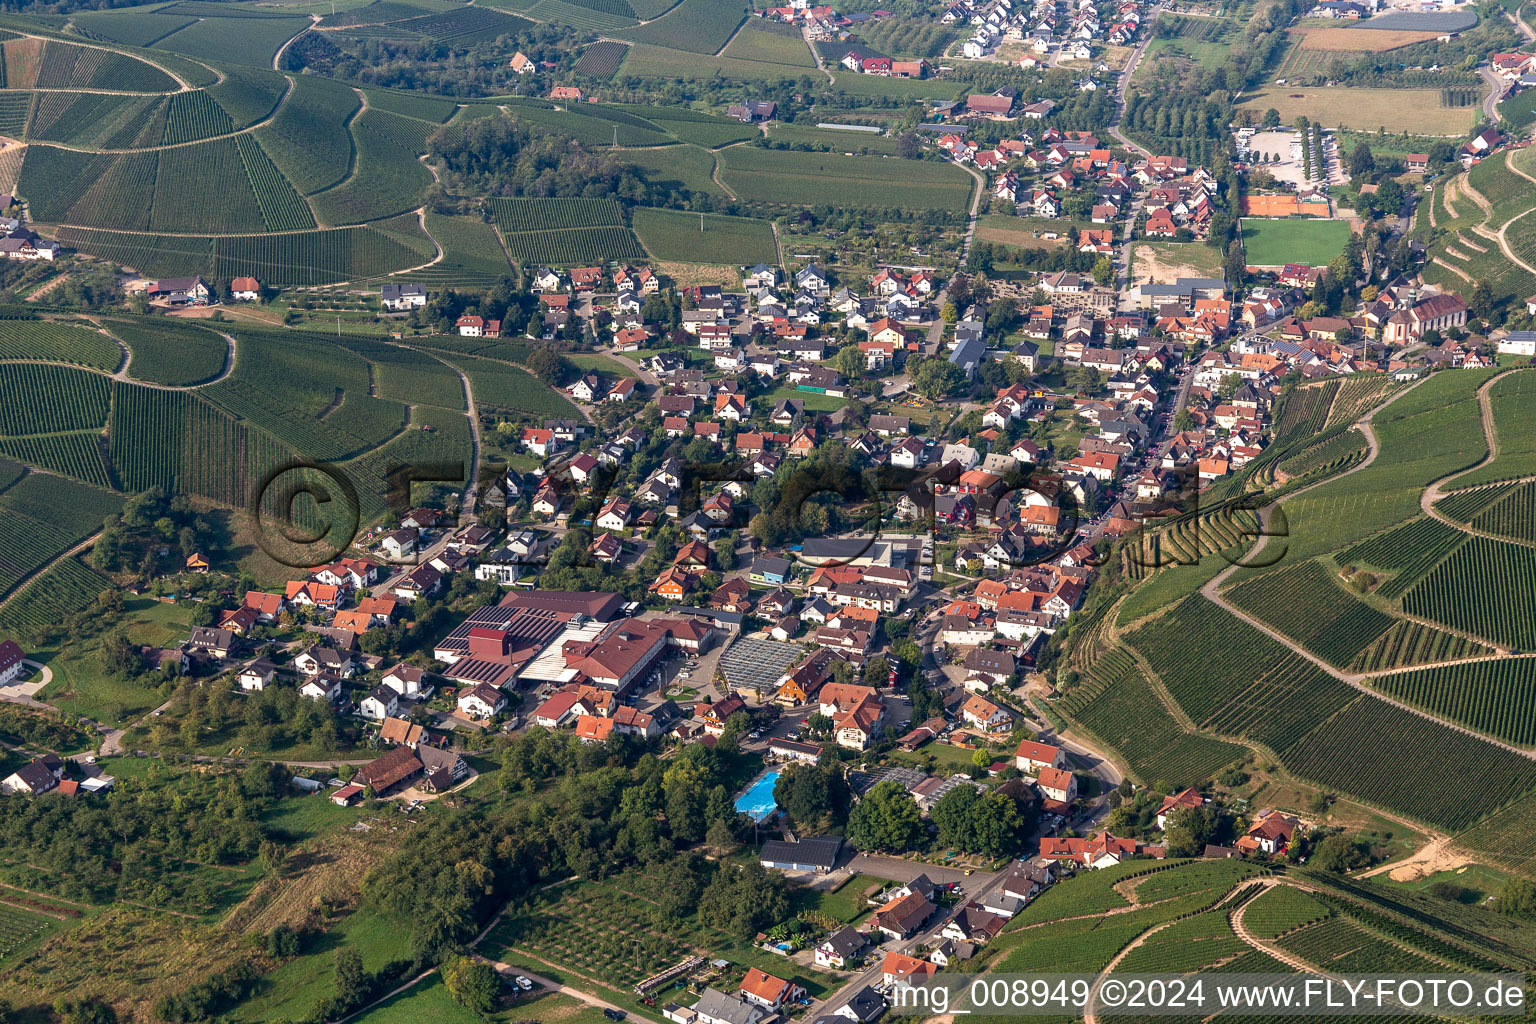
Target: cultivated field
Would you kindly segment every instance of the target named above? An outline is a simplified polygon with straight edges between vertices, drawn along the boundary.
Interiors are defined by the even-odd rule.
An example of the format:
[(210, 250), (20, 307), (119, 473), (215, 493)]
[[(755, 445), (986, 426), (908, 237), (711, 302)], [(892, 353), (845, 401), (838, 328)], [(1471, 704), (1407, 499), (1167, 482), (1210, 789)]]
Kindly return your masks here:
[(1461, 136), (1469, 130), (1473, 112), (1465, 108), (1446, 107), (1439, 89), (1389, 89), (1342, 87), (1295, 89), (1283, 87), (1269, 87), (1246, 95), (1240, 106), (1261, 115), (1266, 109), (1276, 108), (1283, 122), (1290, 123), (1301, 115), (1330, 128), (1339, 125), (1373, 132), (1383, 127), (1390, 132), (1405, 131), (1420, 135)]
[(1310, 25), (1289, 30), (1300, 37), (1306, 50), (1360, 52), (1383, 52), (1409, 45), (1436, 39), (1441, 34), (1433, 31), (1397, 30), (1386, 29), (1371, 31), (1353, 27), (1316, 26)]

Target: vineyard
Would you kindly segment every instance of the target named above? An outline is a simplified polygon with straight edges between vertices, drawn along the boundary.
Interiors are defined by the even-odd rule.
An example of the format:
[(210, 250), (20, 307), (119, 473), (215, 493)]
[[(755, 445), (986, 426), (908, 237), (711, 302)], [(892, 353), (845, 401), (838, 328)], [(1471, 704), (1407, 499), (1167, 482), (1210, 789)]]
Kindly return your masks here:
[(965, 171), (945, 163), (907, 161), (895, 175), (887, 158), (736, 147), (720, 152), (720, 178), (743, 200), (794, 206), (851, 204), (864, 208), (933, 209), (959, 212), (967, 207), (972, 183)]
[(175, 94), (168, 99), (165, 117), (165, 130), (161, 142), (166, 145), (206, 139), (234, 131), (234, 124), (228, 113), (205, 91), (198, 90)]
[(1436, 502), (1434, 508), (1447, 518), (1469, 525), (1475, 518), (1513, 492), (1519, 485), (1514, 482), (1480, 486), (1456, 491)]
[(1316, 561), (1309, 561), (1268, 573), (1233, 588), (1226, 595), (1231, 602), (1336, 666), (1344, 667), (1394, 624), (1394, 618), (1353, 597), (1333, 580), (1331, 573)]
[(347, 337), (338, 343), (372, 363), (375, 391), (378, 397), (435, 406), (446, 409), (462, 411), (467, 408), (462, 382), (454, 370), (427, 353), (366, 339)]
[(72, 616), (90, 607), (102, 592), (115, 586), (112, 580), (74, 559), (67, 559), (56, 563), (23, 587), (0, 611), (0, 633), (19, 637), (25, 640), (39, 640), (53, 633)]
[[(1445, 829), (1461, 829), (1536, 786), (1536, 765), (1530, 760), (1371, 697), (1360, 697), (1281, 758), (1288, 769), (1321, 785), (1362, 796), (1389, 809)], [(1455, 767), (1436, 775), (1436, 785), (1425, 785), (1423, 769), (1430, 765)]]
[(643, 917), (629, 901), (585, 898), (580, 887), (573, 887), (555, 897), (554, 901), (513, 917), (509, 914), (488, 938), (510, 949), (525, 950), (550, 961), (628, 987), (698, 951), (682, 945), (669, 930), (659, 929)]
[(133, 269), (149, 276), (191, 276), (195, 274), (208, 275), (212, 253), (213, 239), (209, 237), (152, 236), (79, 228), (60, 228), (56, 235), (62, 244)]
[(603, 41), (589, 45), (572, 70), (577, 75), (608, 81), (616, 74), (629, 48), (627, 44), (610, 41)]
[(0, 552), (0, 596), (12, 590), (18, 582), (99, 529), (106, 518), (120, 510), (123, 500), (120, 496), (59, 477), (32, 473), (0, 495), (0, 510), (11, 524), (9, 542)]
[(353, 227), (283, 234), (224, 237), (213, 240), (213, 275), (225, 279), (241, 275), (250, 275), (273, 287), (311, 286), (347, 280), (355, 282), (379, 278), (400, 270), (426, 262), (419, 253), (373, 227)]
[(384, 89), (368, 89), (366, 92), (370, 109), (384, 111), (430, 122), (437, 126), (452, 117), (458, 108), (457, 103), (450, 99), (417, 93), (400, 92)]
[(1323, 426), (1325, 430), (1344, 424), (1352, 424), (1370, 409), (1378, 405), (1403, 385), (1386, 375), (1359, 373), (1345, 378), (1336, 393)]
[[(1282, 645), (1204, 598), (1190, 597), (1172, 612), (1135, 631), (1129, 640), (1142, 653), (1179, 705), (1202, 729), (1252, 740), (1283, 754), (1306, 736), (1318, 723), (1356, 698), (1353, 691)], [(1221, 660), (1192, 656), (1192, 652), (1223, 650)]]
[(352, 141), (346, 125), (362, 103), (355, 92), (341, 84), (315, 75), (296, 76), (292, 92), (271, 121), (255, 130), (254, 134), (272, 160), (299, 192), (306, 195), (335, 184), (347, 175), (352, 157)]
[(0, 319), (0, 359), (36, 359), (70, 363), (112, 372), (122, 363), (122, 351), (111, 339), (95, 331), (64, 324), (36, 320)]
[(483, 410), (502, 412), (510, 416), (536, 418), (572, 416), (575, 409), (562, 394), (546, 386), (526, 371), (506, 363), (470, 356), (459, 356), (450, 360), (469, 376), (476, 396), (477, 406)]
[(1536, 419), (1530, 415), (1531, 403), (1536, 394), (1536, 372), (1525, 370), (1503, 374), (1489, 386), (1487, 395), (1490, 405), (1498, 451), (1496, 458), (1452, 482), (1452, 486), (1459, 488), (1495, 481), (1536, 474)]
[[(339, 185), (310, 197), (317, 216), (327, 224), (340, 225), (387, 217), (417, 207), (431, 183), (431, 174), (412, 152), (395, 143), (385, 132), (397, 127), (398, 116), (366, 111), (352, 121), (351, 132), (356, 149), (356, 158), (351, 175)], [(382, 118), (392, 119), (386, 125)]]
[(25, 945), (40, 934), (54, 927), (54, 921), (47, 917), (7, 904), (0, 904), (0, 962), (15, 950)]
[(115, 383), (110, 439), (111, 457), (123, 487), (135, 491), (157, 486), (200, 496), (229, 505), (246, 507), (251, 499), (250, 489), (269, 469), (291, 459), (290, 453), (265, 433), (240, 424), (193, 394)]
[(225, 110), (236, 128), (245, 128), (271, 115), (288, 88), (287, 78), (270, 70), (230, 66), (225, 69), (225, 79), (207, 89), (207, 93)]
[(1395, 575), (1377, 588), (1378, 595), (1389, 600), (1397, 598), (1425, 576), (1443, 559), (1468, 539), (1465, 534), (1433, 518), (1421, 517), (1349, 548), (1336, 555), (1336, 561), (1342, 565), (1362, 564), (1371, 568), (1392, 571)]
[(1407, 612), (1515, 649), (1536, 649), (1536, 618), (1530, 614), (1530, 595), (1536, 585), (1536, 550), (1475, 536), (1454, 551), (1404, 597), (1403, 606)]
[(644, 25), (616, 33), (627, 40), (677, 48), (701, 54), (716, 54), (725, 46), (745, 18), (744, 8), (731, 0), (683, 0), (675, 8)]
[(133, 92), (169, 92), (177, 88), (177, 83), (160, 69), (145, 61), (99, 47), (87, 47), (51, 40), (44, 42), (42, 57), (33, 87), (43, 89), (85, 89)]
[(0, 396), (26, 396), (25, 401), (0, 401), (0, 436), (26, 435), (100, 428), (106, 423), (108, 408), (108, 378), (90, 371), (46, 364), (2, 364), (0, 368)]
[(567, 267), (612, 261), (641, 260), (647, 255), (629, 228), (622, 227), (574, 228), (553, 231), (508, 233), (504, 236), (510, 258), (519, 263)]
[(1274, 427), (1275, 439), (1289, 439), (1293, 433), (1314, 434), (1321, 432), (1340, 386), (1338, 380), (1330, 380), (1319, 386), (1300, 387), (1284, 397), (1277, 411)]
[(1176, 786), (1199, 783), (1242, 754), (1242, 748), (1220, 741), (1184, 732), (1170, 713), (1163, 707), (1131, 657), (1121, 649), (1110, 650), (1091, 670), (1086, 678), (1057, 708), (1120, 752), (1133, 772), (1147, 783), (1160, 779)]
[(1532, 862), (1531, 851), (1536, 843), (1536, 793), (1520, 799), (1457, 837), (1457, 845), (1472, 852), (1479, 857), (1487, 857), (1505, 868), (1530, 876), (1536, 869), (1536, 863)]
[(278, 170), (251, 135), (247, 134), (236, 137), (236, 144), (265, 227), (268, 231), (293, 231), (316, 227), (315, 220), (310, 208)]
[(430, 14), (394, 22), (393, 27), (429, 37), (434, 40), (462, 45), (493, 41), (501, 36), (513, 36), (533, 26), (528, 20), (488, 8), (478, 7), (461, 7), (438, 14)]
[(1470, 525), (1475, 529), (1499, 536), (1527, 542), (1536, 542), (1536, 480), (1520, 485), (1473, 519)]
[(133, 379), (173, 386), (189, 386), (207, 381), (222, 372), (226, 361), (227, 347), (223, 338), (208, 330), (190, 323), (159, 318), (145, 321), (115, 320), (106, 321), (106, 326), (129, 347), (132, 357), (128, 372)]
[(0, 439), (0, 454), (46, 469), (73, 477), (103, 488), (111, 488), (112, 482), (101, 453), (101, 435), (96, 430), (29, 437)]
[(505, 232), (515, 233), (575, 228), (606, 227), (619, 227), (623, 225), (622, 210), (617, 201), (610, 199), (525, 199), (493, 198), (488, 201), (495, 223)]
[(1231, 931), (1225, 912), (1211, 912), (1186, 918), (1149, 936), (1142, 944), (1129, 952), (1116, 966), (1116, 973), (1176, 973), (1194, 970), (1226, 960), (1248, 951), (1249, 947)]
[(1363, 460), (1366, 454), (1366, 441), (1364, 435), (1353, 428), (1336, 433), (1325, 441), (1304, 449), (1299, 453), (1280, 462), (1277, 468), (1289, 478), (1298, 478), (1313, 473), (1335, 474)]
[(1494, 653), (1492, 648), (1449, 632), (1414, 621), (1404, 620), (1398, 622), (1357, 656), (1348, 667), (1350, 672), (1370, 672), (1378, 670), (1490, 655)]
[(307, 18), (274, 17), (250, 18), (207, 17), (158, 40), (153, 47), (197, 58), (270, 69), (275, 52), (291, 38), (311, 25)]
[(440, 263), (413, 273), (412, 280), (431, 290), (433, 285), (484, 288), (492, 287), (501, 277), (509, 275), (512, 270), (494, 226), (472, 217), (443, 215), (428, 211), (426, 218), (426, 228), (444, 249), (444, 257)]
[(1384, 676), (1374, 680), (1373, 685), (1385, 693), (1427, 711), (1509, 743), (1521, 746), (1536, 746), (1536, 717), (1529, 714), (1536, 701), (1536, 658), (1495, 659)]
[(1167, 527), (1154, 529), (1155, 521), (1147, 522), (1148, 529), (1123, 549), (1126, 575), (1133, 580), (1144, 579), (1158, 569), (1179, 565), (1192, 565), (1206, 559), (1220, 557), (1222, 553), (1235, 554), (1248, 546), (1258, 534), (1256, 512), (1233, 506), (1223, 506), (1210, 511), (1181, 518)]
[(1409, 973), (1426, 974), (1445, 969), (1442, 965), (1419, 953), (1405, 949), (1376, 936), (1352, 921), (1341, 917), (1330, 917), (1280, 939), (1279, 946), (1324, 971), (1347, 973)]
[(1258, 938), (1272, 940), (1298, 928), (1320, 921), (1330, 916), (1331, 910), (1301, 890), (1289, 885), (1279, 885), (1268, 889), (1253, 900), (1246, 909), (1243, 922), (1246, 928)]
[(649, 253), (656, 259), (731, 265), (752, 265), (760, 262), (777, 263), (777, 251), (771, 226), (762, 220), (637, 207), (634, 213), (634, 230)]

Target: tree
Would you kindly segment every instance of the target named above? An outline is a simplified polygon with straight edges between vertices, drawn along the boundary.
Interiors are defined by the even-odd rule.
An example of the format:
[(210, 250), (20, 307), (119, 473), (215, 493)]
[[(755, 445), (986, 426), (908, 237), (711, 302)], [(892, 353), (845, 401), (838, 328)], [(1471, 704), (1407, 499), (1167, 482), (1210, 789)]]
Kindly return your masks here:
[(913, 386), (924, 397), (934, 401), (942, 400), (958, 391), (965, 381), (965, 374), (957, 367), (941, 356), (924, 360), (912, 375)]
[(1187, 408), (1183, 408), (1176, 413), (1173, 420), (1173, 424), (1176, 430), (1181, 431), (1186, 431), (1192, 429), (1194, 425), (1194, 419), (1192, 414)]
[(839, 764), (830, 761), (827, 765), (792, 764), (782, 771), (774, 787), (775, 802), (786, 811), (797, 826), (805, 830), (820, 830), (822, 826), (839, 824), (846, 817), (850, 793)]
[(456, 1002), (480, 1014), (489, 1014), (497, 1008), (499, 988), (499, 978), (495, 970), (489, 964), (463, 956), (457, 956), (444, 963), (441, 970), (444, 983), (449, 993)]
[(1314, 867), (1336, 873), (1347, 873), (1370, 864), (1372, 860), (1369, 844), (1362, 839), (1353, 838), (1341, 832), (1328, 836), (1317, 844), (1310, 863)]
[(342, 946), (336, 950), (334, 957), (334, 980), (337, 1002), (349, 1008), (360, 1004), (367, 994), (367, 981), (360, 952), (353, 946)]
[(865, 355), (856, 345), (850, 343), (839, 350), (834, 358), (833, 363), (834, 368), (846, 378), (852, 380), (859, 376), (865, 371), (867, 364)]
[(1114, 279), (1115, 269), (1111, 260), (1106, 256), (1101, 256), (1095, 263), (1092, 270), (1093, 277), (1098, 284), (1102, 286), (1107, 285)]
[(526, 364), (527, 368), (546, 385), (557, 386), (566, 376), (567, 361), (549, 348), (539, 348), (529, 355)]
[(923, 146), (921, 138), (914, 132), (908, 131), (897, 136), (896, 143), (897, 155), (905, 159), (921, 159), (923, 152)]
[(906, 850), (917, 841), (921, 834), (921, 817), (914, 798), (903, 786), (893, 780), (879, 782), (853, 810), (848, 819), (847, 839), (857, 849)]
[(1170, 856), (1189, 857), (1199, 856), (1206, 846), (1217, 840), (1220, 823), (1216, 810), (1208, 804), (1200, 807), (1177, 808), (1168, 815), (1164, 841)]
[(750, 939), (758, 930), (787, 916), (789, 906), (782, 876), (771, 875), (755, 859), (743, 867), (728, 863), (721, 864), (699, 900), (699, 914), (713, 924), (743, 940)]
[(1502, 886), (1496, 904), (1498, 910), (1507, 915), (1529, 919), (1536, 919), (1536, 882), (1521, 878), (1510, 878)]
[(112, 631), (102, 638), (99, 649), (101, 662), (105, 671), (118, 675), (131, 675), (137, 670), (140, 664), (138, 653), (135, 647), (121, 631)]
[(1473, 288), (1469, 300), (1469, 307), (1474, 316), (1483, 319), (1490, 318), (1494, 314), (1496, 301), (1490, 282), (1485, 278), (1480, 278)]
[(1368, 143), (1361, 140), (1350, 153), (1348, 159), (1348, 172), (1351, 177), (1370, 173), (1375, 167), (1375, 162)]
[(940, 312), (942, 320), (947, 324), (952, 325), (958, 321), (959, 317), (959, 311), (955, 303), (951, 301), (946, 301), (941, 308)]

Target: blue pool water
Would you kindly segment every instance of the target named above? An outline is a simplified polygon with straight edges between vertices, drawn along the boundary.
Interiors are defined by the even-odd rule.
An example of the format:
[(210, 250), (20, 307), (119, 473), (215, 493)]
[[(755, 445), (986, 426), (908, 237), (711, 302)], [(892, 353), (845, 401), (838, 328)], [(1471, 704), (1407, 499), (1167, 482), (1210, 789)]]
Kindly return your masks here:
[(761, 822), (773, 814), (777, 808), (773, 794), (774, 788), (779, 776), (779, 772), (768, 772), (763, 775), (748, 789), (737, 798), (734, 805), (737, 810), (752, 817), (755, 822)]

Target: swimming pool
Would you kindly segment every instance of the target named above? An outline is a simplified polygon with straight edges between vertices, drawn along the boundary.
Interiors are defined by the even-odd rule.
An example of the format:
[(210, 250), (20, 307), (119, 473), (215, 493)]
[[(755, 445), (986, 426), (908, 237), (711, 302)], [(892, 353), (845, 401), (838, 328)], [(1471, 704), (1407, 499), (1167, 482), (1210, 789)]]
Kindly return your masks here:
[(777, 809), (773, 794), (774, 788), (780, 774), (774, 770), (763, 774), (745, 791), (736, 800), (734, 805), (737, 811), (751, 816), (755, 822), (762, 822), (774, 814)]

